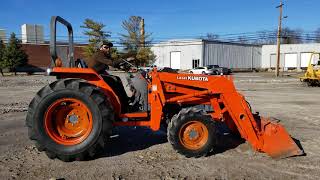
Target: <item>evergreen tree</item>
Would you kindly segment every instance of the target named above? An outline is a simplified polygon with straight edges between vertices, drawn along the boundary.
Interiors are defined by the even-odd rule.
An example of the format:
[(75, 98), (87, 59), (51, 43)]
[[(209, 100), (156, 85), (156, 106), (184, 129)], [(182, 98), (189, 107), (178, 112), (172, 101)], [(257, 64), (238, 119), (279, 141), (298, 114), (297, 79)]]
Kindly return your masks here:
[(1, 39), (0, 42), (0, 72), (2, 76), (4, 75), (3, 72), (3, 70), (6, 66), (4, 58), (3, 54), (4, 56), (5, 46), (5, 45), (3, 41)]
[(122, 26), (126, 32), (126, 34), (120, 34), (121, 38), (120, 37), (120, 42), (124, 47), (125, 52), (126, 51), (124, 57), (131, 57), (135, 58), (135, 64), (138, 65), (144, 65), (151, 64), (155, 60), (155, 56), (154, 54), (148, 46), (150, 45), (151, 41), (151, 34), (147, 33), (143, 34), (141, 32), (141, 25), (142, 17), (138, 16), (131, 16), (129, 19), (122, 22)]
[(107, 32), (103, 30), (106, 26), (103, 24), (95, 21), (91, 19), (85, 19), (84, 24), (79, 27), (86, 29), (84, 32), (84, 35), (87, 35), (89, 38), (89, 42), (88, 46), (85, 47), (84, 51), (84, 55), (88, 58), (92, 57), (92, 56), (97, 50), (102, 42), (108, 42), (108, 38), (111, 36), (111, 32)]
[(26, 65), (28, 61), (28, 57), (26, 53), (21, 49), (21, 42), (18, 38), (17, 40), (15, 33), (12, 33), (10, 36), (9, 42), (6, 47), (4, 53), (4, 59), (6, 67), (8, 67), (12, 72), (12, 69), (15, 73), (16, 75), (16, 68), (20, 66)]

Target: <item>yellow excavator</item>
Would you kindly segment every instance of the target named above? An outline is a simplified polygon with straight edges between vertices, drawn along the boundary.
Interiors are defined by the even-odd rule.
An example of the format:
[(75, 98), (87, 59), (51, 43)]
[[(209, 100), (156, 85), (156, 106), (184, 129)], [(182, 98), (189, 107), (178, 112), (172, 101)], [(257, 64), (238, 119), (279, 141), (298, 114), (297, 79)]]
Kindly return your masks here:
[[(309, 86), (320, 86), (320, 52), (313, 52), (310, 58), (307, 70), (303, 77), (300, 77), (300, 81), (303, 82), (304, 82)], [(317, 57), (318, 55), (318, 60), (315, 62), (314, 60), (316, 55)]]

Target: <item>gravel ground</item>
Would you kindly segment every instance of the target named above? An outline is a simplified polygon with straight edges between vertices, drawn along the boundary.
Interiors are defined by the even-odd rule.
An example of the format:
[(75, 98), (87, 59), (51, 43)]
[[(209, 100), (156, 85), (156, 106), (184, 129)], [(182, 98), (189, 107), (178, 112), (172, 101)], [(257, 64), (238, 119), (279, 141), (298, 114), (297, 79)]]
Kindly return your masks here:
[(296, 157), (278, 160), (273, 160), (265, 154), (254, 152), (248, 144), (232, 137), (226, 137), (221, 143), (220, 151), (203, 158), (186, 158), (176, 153), (169, 144), (164, 133), (160, 132), (153, 132), (144, 128), (119, 128), (115, 131), (120, 135), (112, 138), (108, 149), (101, 155), (90, 161), (78, 161), (66, 163), (56, 159), (51, 161), (43, 152), (38, 152), (33, 144), (27, 137), (27, 129), (24, 124), (28, 104), (39, 89), (55, 79), (41, 75), (0, 77), (0, 179), (48, 179), (52, 178), (69, 179), (320, 179), (320, 113), (319, 108), (320, 88), (303, 87), (295, 77), (285, 77), (274, 79), (270, 73), (237, 73), (235, 77), (235, 84), (239, 91), (243, 93), (251, 104), (253, 111), (259, 111), (261, 115), (274, 117), (281, 120), (287, 130), (294, 138), (298, 139), (306, 152), (306, 156)]

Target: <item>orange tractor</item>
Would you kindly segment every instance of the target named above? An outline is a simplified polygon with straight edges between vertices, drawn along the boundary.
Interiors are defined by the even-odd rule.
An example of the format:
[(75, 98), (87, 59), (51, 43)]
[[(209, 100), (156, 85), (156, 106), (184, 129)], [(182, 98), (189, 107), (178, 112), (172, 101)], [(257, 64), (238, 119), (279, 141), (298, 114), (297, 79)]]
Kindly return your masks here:
[[(246, 100), (236, 89), (230, 76), (216, 76), (185, 74), (159, 71), (155, 68), (147, 74), (137, 73), (132, 80), (132, 88), (138, 95), (131, 98), (127, 96), (120, 78), (116, 76), (97, 74), (93, 69), (74, 67), (73, 54), (73, 36), (71, 24), (58, 16), (51, 19), (51, 45), (50, 52), (55, 66), (47, 70), (48, 75), (58, 77), (56, 81), (42, 88), (30, 103), (26, 120), (30, 139), (36, 141), (36, 147), (41, 151), (45, 151), (50, 158), (58, 158), (64, 161), (80, 160), (93, 156), (101, 149), (105, 148), (106, 143), (112, 132), (114, 126), (143, 126), (148, 127), (155, 131), (159, 130), (161, 124), (167, 125), (168, 141), (176, 151), (188, 157), (198, 157), (205, 156), (217, 146), (218, 130), (217, 123), (224, 123), (230, 130), (249, 142), (255, 150), (266, 153), (275, 158), (280, 158), (299, 155), (303, 154), (303, 150), (300, 149), (287, 132), (282, 125), (252, 113)], [(69, 63), (61, 64), (68, 67), (57, 67), (56, 40), (56, 25), (57, 21), (67, 26), (69, 33)], [(210, 108), (199, 108), (200, 104)]]

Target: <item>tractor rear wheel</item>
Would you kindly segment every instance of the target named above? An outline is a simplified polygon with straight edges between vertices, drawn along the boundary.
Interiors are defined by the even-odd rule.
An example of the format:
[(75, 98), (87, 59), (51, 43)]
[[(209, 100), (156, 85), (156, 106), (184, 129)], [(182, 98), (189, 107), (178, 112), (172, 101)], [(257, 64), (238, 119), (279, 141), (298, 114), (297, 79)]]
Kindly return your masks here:
[(217, 140), (215, 122), (211, 118), (211, 116), (207, 115), (204, 111), (194, 108), (189, 108), (185, 109), (182, 109), (179, 113), (174, 116), (169, 124), (167, 132), (168, 140), (176, 151), (181, 154), (187, 157), (201, 157), (206, 155), (213, 150), (214, 145), (216, 145)]
[(63, 79), (54, 82), (41, 89), (30, 103), (26, 120), (26, 124), (28, 127), (28, 134), (30, 139), (36, 141), (36, 146), (39, 151), (45, 151), (49, 158), (57, 158), (63, 161), (83, 160), (89, 157), (93, 157), (100, 150), (104, 148), (106, 140), (111, 133), (114, 119), (113, 109), (108, 99), (100, 89), (80, 79)]

